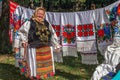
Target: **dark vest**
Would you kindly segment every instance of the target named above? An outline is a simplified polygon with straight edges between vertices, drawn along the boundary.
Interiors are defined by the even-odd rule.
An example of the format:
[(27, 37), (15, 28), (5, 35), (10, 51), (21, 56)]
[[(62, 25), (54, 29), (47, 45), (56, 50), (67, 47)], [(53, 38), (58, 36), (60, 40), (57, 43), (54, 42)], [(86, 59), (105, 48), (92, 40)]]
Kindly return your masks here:
[(45, 19), (44, 21), (44, 25), (37, 22), (31, 19), (30, 22), (30, 28), (28, 34), (28, 43), (31, 48), (33, 48), (45, 46), (50, 46), (51, 44), (51, 33), (49, 29), (49, 24)]

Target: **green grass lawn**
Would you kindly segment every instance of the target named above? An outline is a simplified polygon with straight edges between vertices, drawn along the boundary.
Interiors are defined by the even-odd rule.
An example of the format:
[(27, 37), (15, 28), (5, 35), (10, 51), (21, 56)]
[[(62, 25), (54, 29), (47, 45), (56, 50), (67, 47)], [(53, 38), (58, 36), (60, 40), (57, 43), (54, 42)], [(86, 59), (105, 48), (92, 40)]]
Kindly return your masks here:
[[(97, 65), (89, 65), (81, 64), (81, 58), (80, 56), (76, 58), (74, 57), (64, 57), (63, 60), (64, 60), (63, 63), (55, 63), (55, 66), (56, 72), (55, 76), (47, 79), (45, 80), (90, 80), (91, 77)], [(16, 69), (14, 65), (14, 61), (15, 61), (13, 56), (7, 55), (0, 55), (0, 80), (28, 80), (25, 77), (20, 75), (19, 70), (17, 67)], [(103, 62), (100, 60), (103, 60), (103, 57), (99, 56), (98, 59), (98, 60), (102, 62), (99, 63)]]

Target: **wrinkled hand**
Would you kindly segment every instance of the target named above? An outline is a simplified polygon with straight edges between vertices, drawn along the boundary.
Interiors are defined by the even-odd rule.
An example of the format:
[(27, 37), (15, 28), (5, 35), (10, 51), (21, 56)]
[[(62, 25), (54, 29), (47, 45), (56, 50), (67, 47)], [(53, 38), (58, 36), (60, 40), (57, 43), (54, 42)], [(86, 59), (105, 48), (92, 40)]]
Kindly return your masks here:
[(56, 51), (54, 52), (59, 53), (60, 52), (60, 48), (58, 48), (54, 50)]
[(13, 48), (13, 56), (16, 56), (16, 52), (17, 54), (19, 52), (19, 48), (15, 48), (17, 47)]
[(27, 49), (28, 43), (22, 43), (22, 45), (25, 49), (26, 47)]
[(14, 55), (15, 54), (19, 51), (19, 48), (14, 48), (13, 51)]

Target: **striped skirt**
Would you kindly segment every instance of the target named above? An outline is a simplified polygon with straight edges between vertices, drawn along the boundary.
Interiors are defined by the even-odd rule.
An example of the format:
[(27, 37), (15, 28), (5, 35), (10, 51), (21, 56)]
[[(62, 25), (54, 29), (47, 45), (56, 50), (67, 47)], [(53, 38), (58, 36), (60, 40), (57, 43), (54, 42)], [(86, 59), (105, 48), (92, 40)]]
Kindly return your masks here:
[(52, 47), (46, 46), (45, 47), (35, 48), (28, 48), (28, 51), (26, 55), (26, 61), (22, 61), (21, 68), (21, 73), (25, 75), (26, 76), (32, 77), (36, 77), (38, 80), (39, 78), (43, 79), (53, 76), (54, 76), (55, 72), (54, 65), (53, 56), (53, 52)]

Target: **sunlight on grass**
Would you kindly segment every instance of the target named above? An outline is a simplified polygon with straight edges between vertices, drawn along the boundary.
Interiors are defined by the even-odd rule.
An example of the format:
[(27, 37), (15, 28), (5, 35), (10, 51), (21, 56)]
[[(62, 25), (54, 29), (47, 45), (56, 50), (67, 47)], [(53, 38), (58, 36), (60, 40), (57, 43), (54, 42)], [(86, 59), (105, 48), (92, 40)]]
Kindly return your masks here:
[[(79, 56), (78, 58), (72, 57), (65, 57), (63, 58), (64, 62), (62, 63), (55, 63), (56, 73), (54, 77), (51, 77), (45, 80), (90, 80), (90, 78), (92, 75), (92, 74), (94, 71), (97, 65), (89, 65), (89, 68), (88, 65), (82, 64), (81, 63), (81, 57)], [(0, 55), (0, 80), (28, 80), (25, 77), (20, 75), (19, 68), (17, 68), (14, 66), (14, 62), (15, 60), (13, 56), (7, 55)]]

